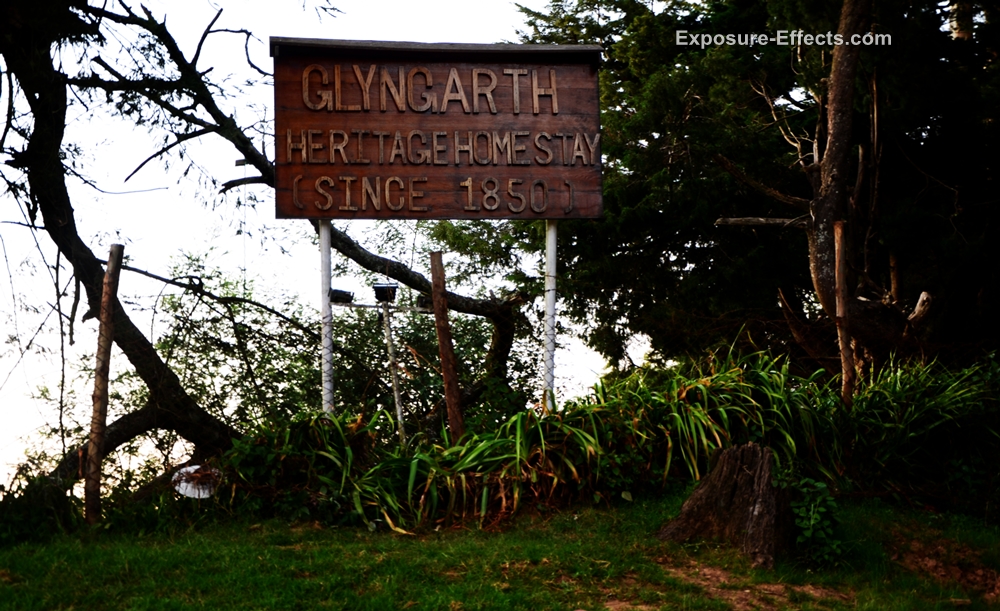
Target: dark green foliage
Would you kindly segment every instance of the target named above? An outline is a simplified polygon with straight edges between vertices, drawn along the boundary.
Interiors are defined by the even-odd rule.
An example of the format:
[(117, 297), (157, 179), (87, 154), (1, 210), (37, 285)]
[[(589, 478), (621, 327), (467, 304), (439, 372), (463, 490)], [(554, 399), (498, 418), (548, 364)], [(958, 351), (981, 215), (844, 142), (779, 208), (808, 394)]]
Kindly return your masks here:
[(844, 475), (862, 488), (881, 488), (901, 498), (976, 512), (989, 500), (995, 502), (1000, 488), (1000, 437), (1000, 415), (997, 408), (997, 383), (1000, 378), (1000, 363), (992, 356), (979, 365), (960, 370), (952, 370), (935, 363), (924, 365), (892, 362), (863, 386), (856, 399), (854, 411), (837, 420), (835, 432), (839, 440), (835, 459)]
[(523, 410), (492, 430), (470, 433), (450, 446), (417, 434), (405, 448), (393, 441), (394, 424), (384, 410), (371, 417), (303, 414), (284, 426), (265, 426), (238, 443), (220, 464), (227, 480), (216, 501), (228, 512), (375, 525), (380, 521), (393, 528), (408, 529), (455, 521), (489, 523), (506, 518), (523, 506), (556, 505), (640, 497), (670, 481), (700, 480), (715, 450), (752, 441), (771, 447), (782, 468), (793, 471), (807, 544), (833, 535), (817, 516), (831, 509), (826, 487), (842, 492), (898, 495), (900, 499), (976, 512), (996, 500), (1000, 446), (992, 390), (998, 366), (994, 361), (954, 373), (934, 365), (895, 364), (863, 388), (852, 412), (838, 403), (837, 390), (816, 376), (803, 378), (790, 373), (787, 360), (760, 353), (740, 358), (731, 355), (667, 369), (642, 371), (599, 385), (591, 398), (549, 416)]
[(790, 473), (775, 479), (774, 485), (790, 490), (794, 496), (791, 505), (798, 531), (796, 543), (801, 554), (812, 563), (818, 565), (832, 565), (838, 563), (841, 558), (843, 541), (837, 538), (839, 523), (837, 511), (838, 506), (827, 484), (807, 477), (797, 477)]
[[(825, 79), (830, 74), (830, 46), (678, 46), (675, 41), (679, 30), (694, 34), (775, 33), (781, 29), (815, 33), (836, 32), (840, 3), (792, 0), (724, 0), (702, 3), (643, 3), (632, 0), (558, 0), (541, 13), (522, 9), (527, 18), (526, 43), (603, 43), (607, 57), (601, 74), (605, 217), (600, 221), (563, 222), (560, 226), (560, 290), (568, 314), (588, 328), (590, 343), (617, 364), (625, 358), (624, 343), (635, 333), (648, 335), (655, 350), (666, 357), (695, 353), (746, 328), (756, 345), (782, 353), (797, 353), (778, 306), (778, 288), (816, 322), (804, 234), (794, 229), (715, 227), (715, 219), (730, 217), (796, 218), (804, 213), (736, 180), (717, 160), (722, 154), (755, 181), (789, 195), (811, 200), (816, 195), (797, 161), (810, 156)], [(1000, 219), (994, 177), (999, 162), (1000, 68), (994, 58), (1000, 45), (996, 12), (990, 7), (974, 22), (972, 40), (955, 40), (948, 34), (949, 9), (938, 2), (875, 2), (872, 30), (892, 35), (892, 45), (863, 48), (856, 90), (852, 157), (862, 145), (870, 162), (875, 146), (878, 164), (868, 168), (849, 221), (863, 228), (852, 247), (851, 274), (857, 274), (857, 296), (880, 301), (888, 296), (890, 254), (900, 263), (899, 308), (910, 310), (923, 290), (936, 299), (931, 321), (921, 332), (925, 354), (940, 354), (950, 362), (967, 363), (1000, 343), (997, 309), (1000, 279), (990, 262), (998, 258)], [(525, 241), (541, 249), (537, 233), (524, 232)], [(786, 141), (801, 137), (801, 152)]]
[(34, 477), (22, 469), (14, 477), (11, 489), (7, 490), (0, 484), (0, 546), (21, 541), (33, 541), (46, 539), (55, 533), (71, 531), (82, 523), (82, 504), (80, 499), (67, 492), (66, 487), (41, 477)]
[[(302, 413), (285, 423), (268, 423), (255, 428), (216, 464), (225, 476), (214, 500), (177, 499), (168, 488), (137, 502), (126, 489), (110, 498), (108, 521), (116, 528), (152, 531), (233, 514), (411, 530), (458, 522), (492, 525), (524, 509), (644, 498), (671, 482), (688, 482), (702, 478), (716, 450), (752, 441), (771, 447), (780, 466), (793, 476), (805, 549), (817, 562), (834, 556), (836, 537), (827, 521), (833, 508), (828, 492), (895, 497), (914, 504), (961, 510), (981, 516), (1000, 500), (1000, 441), (995, 398), (1000, 366), (993, 358), (957, 372), (936, 364), (894, 363), (865, 381), (850, 412), (838, 400), (838, 389), (818, 376), (802, 377), (791, 373), (788, 360), (758, 353), (742, 357), (730, 354), (608, 379), (588, 399), (565, 405), (561, 412), (545, 415), (521, 410), (498, 425), (439, 443), (420, 433), (402, 448), (394, 440), (395, 425), (387, 411), (338, 415)], [(0, 505), (12, 518), (1, 522), (18, 531), (18, 497), (8, 493)]]

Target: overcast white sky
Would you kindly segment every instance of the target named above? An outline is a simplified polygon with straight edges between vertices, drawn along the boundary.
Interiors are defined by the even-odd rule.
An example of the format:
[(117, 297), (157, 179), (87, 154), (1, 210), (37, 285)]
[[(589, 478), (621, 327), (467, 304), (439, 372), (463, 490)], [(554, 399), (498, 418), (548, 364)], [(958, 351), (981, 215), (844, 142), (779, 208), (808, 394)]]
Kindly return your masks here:
[[(91, 179), (107, 194), (76, 184), (73, 195), (81, 235), (98, 256), (105, 256), (111, 243), (123, 241), (132, 265), (166, 275), (171, 257), (183, 252), (203, 253), (212, 247), (212, 263), (235, 274), (247, 268), (257, 287), (275, 293), (297, 293), (318, 308), (319, 260), (304, 221), (275, 221), (272, 203), (266, 199), (257, 209), (223, 216), (205, 206), (193, 181), (179, 178), (180, 166), (168, 171), (153, 162), (126, 184), (123, 178), (157, 146), (144, 132), (81, 112), (69, 127), (68, 137), (86, 148), (81, 163)], [(220, 7), (226, 8), (217, 27), (250, 29), (260, 41), (250, 47), (255, 63), (269, 70), (267, 41), (269, 36), (431, 42), (515, 42), (523, 21), (512, 1), (492, 0), (473, 2), (466, 0), (333, 0), (342, 15), (319, 18), (313, 9), (295, 0), (245, 0), (241, 2), (180, 1), (144, 3), (158, 16), (166, 14), (168, 25), (188, 53), (195, 47), (202, 30)], [(55, 262), (55, 250), (44, 233), (34, 238), (28, 230), (0, 224), (0, 236), (9, 271), (0, 269), (0, 304), (5, 336), (18, 339), (0, 347), (0, 483), (8, 482), (12, 467), (23, 455), (27, 442), (39, 429), (56, 423), (53, 405), (31, 398), (43, 385), (56, 394), (59, 380), (58, 335), (51, 332), (57, 318), (52, 314), (35, 343), (51, 351), (47, 354), (20, 354), (48, 314), (56, 293), (44, 265)], [(562, 338), (556, 366), (564, 393), (578, 393), (594, 382), (604, 363), (571, 338)], [(223, 181), (244, 175), (235, 165), (237, 155), (230, 145), (219, 142), (191, 148), (192, 157)], [(242, 70), (242, 43), (234, 37), (219, 36), (206, 48), (204, 64), (215, 66), (214, 75)], [(261, 91), (254, 97), (232, 100), (232, 110), (244, 124), (261, 111), (271, 118), (271, 91)], [(119, 292), (131, 301), (151, 298), (163, 287), (125, 272)], [(93, 351), (96, 340), (96, 320), (77, 326), (77, 346), (69, 352), (71, 361)], [(22, 214), (9, 198), (0, 199), (0, 222), (23, 222)], [(136, 324), (156, 336), (148, 312), (130, 310)], [(79, 388), (75, 409), (90, 413), (90, 388)], [(233, 222), (246, 221), (250, 236), (234, 236)], [(546, 0), (522, 0), (521, 4), (542, 10)], [(124, 359), (115, 353), (111, 366), (124, 366)], [(38, 312), (25, 311), (25, 305), (43, 308)]]

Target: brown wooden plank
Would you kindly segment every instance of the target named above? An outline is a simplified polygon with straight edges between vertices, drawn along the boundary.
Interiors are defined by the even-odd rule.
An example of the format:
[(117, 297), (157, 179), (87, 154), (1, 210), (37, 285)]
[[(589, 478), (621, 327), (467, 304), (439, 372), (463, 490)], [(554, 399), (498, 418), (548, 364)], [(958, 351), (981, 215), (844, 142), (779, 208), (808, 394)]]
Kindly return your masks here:
[[(599, 216), (601, 201), (600, 184), (592, 180), (574, 182), (572, 174), (560, 167), (535, 174), (504, 172), (499, 168), (475, 169), (456, 175), (444, 176), (408, 171), (363, 174), (334, 172), (299, 174), (291, 180), (297, 191), (280, 189), (278, 193), (280, 218), (310, 218), (323, 214), (346, 218), (391, 218), (404, 215), (408, 218), (473, 218), (582, 218)], [(544, 191), (548, 191), (548, 202), (544, 201)]]
[[(470, 54), (491, 61), (469, 61), (470, 53), (454, 53), (451, 45), (414, 46), (419, 53), (402, 53), (404, 47), (378, 46), (356, 41), (333, 41), (328, 47), (309, 40), (296, 48), (294, 40), (278, 39), (281, 51), (275, 61), (277, 215), (281, 218), (592, 218), (601, 215), (601, 162), (596, 50), (576, 54), (519, 52), (521, 45), (504, 45), (493, 57), (489, 53)], [(549, 205), (542, 205), (543, 183), (549, 192)], [(535, 207), (530, 203), (530, 185), (535, 185)], [(472, 45), (482, 52), (491, 45)]]
[[(548, 87), (548, 70), (556, 70), (560, 114), (595, 114), (597, 110), (596, 71), (590, 66), (558, 64), (533, 65), (517, 64), (490, 65), (462, 63), (410, 63), (334, 62), (311, 58), (302, 61), (297, 58), (277, 65), (275, 78), (278, 108), (292, 112), (310, 113), (319, 110), (307, 108), (302, 102), (303, 82), (305, 78), (310, 97), (319, 102), (319, 91), (334, 92), (339, 81), (343, 106), (359, 106), (355, 113), (362, 112), (363, 91), (367, 90), (372, 99), (379, 99), (385, 81), (398, 89), (413, 84), (414, 98), (419, 103), (422, 94), (432, 95), (440, 103), (445, 94), (451, 70), (455, 70), (462, 92), (472, 102), (473, 70), (489, 70), (498, 78), (492, 92), (498, 116), (513, 113), (514, 74), (504, 74), (505, 70), (521, 70), (517, 80), (521, 115), (532, 115), (532, 71), (536, 73), (540, 90)], [(447, 105), (446, 115), (471, 114), (455, 101)], [(363, 87), (354, 70), (355, 65), (362, 73), (363, 80), (374, 66), (373, 79)], [(543, 112), (549, 115), (548, 95), (540, 97)], [(322, 114), (339, 114), (347, 109), (332, 106)], [(370, 112), (380, 112), (376, 104), (369, 106)], [(403, 113), (418, 112), (408, 106)], [(404, 84), (398, 84), (401, 68)], [(426, 74), (431, 76), (431, 85), (427, 85)], [(483, 76), (480, 83), (488, 82), (488, 76)], [(395, 106), (390, 106), (389, 112), (396, 112)], [(455, 85), (452, 90), (457, 92), (459, 88)], [(425, 111), (426, 115), (439, 114)], [(384, 79), (383, 69), (389, 77)], [(341, 77), (335, 78), (338, 69)], [(306, 72), (312, 65), (317, 67)]]
[(368, 54), (385, 51), (414, 53), (429, 52), (464, 53), (525, 56), (523, 55), (538, 55), (551, 56), (599, 53), (604, 49), (598, 45), (566, 45), (544, 44), (531, 45), (517, 44), (447, 43), (424, 43), (404, 41), (374, 41), (327, 39), (309, 39), (289, 37), (270, 37), (270, 47), (274, 56), (273, 50), (283, 48), (297, 50), (304, 50), (308, 52), (337, 50), (342, 53), (356, 51)]

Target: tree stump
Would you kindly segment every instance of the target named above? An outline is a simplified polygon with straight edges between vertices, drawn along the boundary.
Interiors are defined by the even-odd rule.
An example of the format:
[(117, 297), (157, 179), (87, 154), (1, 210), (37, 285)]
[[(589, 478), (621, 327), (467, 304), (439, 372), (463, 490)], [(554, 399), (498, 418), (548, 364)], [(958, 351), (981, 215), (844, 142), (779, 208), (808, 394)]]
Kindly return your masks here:
[(754, 567), (773, 568), (775, 556), (791, 548), (794, 541), (794, 522), (788, 496), (784, 489), (772, 485), (772, 457), (769, 449), (752, 443), (730, 448), (713, 457), (714, 465), (708, 474), (684, 503), (678, 516), (663, 526), (656, 536), (662, 540), (685, 542), (697, 539), (711, 539), (724, 541), (737, 547), (750, 558)]

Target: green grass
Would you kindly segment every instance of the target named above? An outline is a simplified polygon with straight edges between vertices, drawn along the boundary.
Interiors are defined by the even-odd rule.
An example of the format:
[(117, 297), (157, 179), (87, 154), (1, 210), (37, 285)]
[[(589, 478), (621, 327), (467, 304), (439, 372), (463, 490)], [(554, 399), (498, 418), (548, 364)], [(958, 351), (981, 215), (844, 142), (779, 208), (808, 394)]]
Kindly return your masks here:
[[(846, 600), (793, 591), (784, 599), (769, 599), (775, 609), (953, 609), (952, 599), (972, 598), (972, 609), (987, 607), (974, 595), (915, 576), (891, 561), (886, 548), (895, 525), (961, 542), (977, 549), (1000, 549), (1000, 532), (967, 519), (897, 510), (878, 503), (844, 504), (842, 536), (848, 548), (843, 567), (814, 571), (787, 560), (772, 571), (753, 571), (737, 553), (709, 544), (680, 546), (661, 543), (652, 536), (665, 519), (677, 513), (682, 495), (664, 498), (639, 500), (612, 508), (581, 508), (557, 512), (529, 510), (496, 532), (479, 531), (474, 524), (405, 536), (383, 530), (320, 528), (278, 522), (217, 524), (177, 533), (136, 536), (104, 531), (54, 538), (49, 543), (0, 548), (0, 609), (170, 610), (175, 609), (249, 610), (344, 609), (530, 609), (603, 610), (607, 601), (625, 601), (643, 608), (723, 610), (733, 608), (718, 592), (738, 593), (771, 584), (815, 585), (846, 594)], [(714, 592), (668, 571), (694, 563), (727, 571), (726, 581)], [(985, 554), (982, 562), (995, 569), (997, 558)]]

